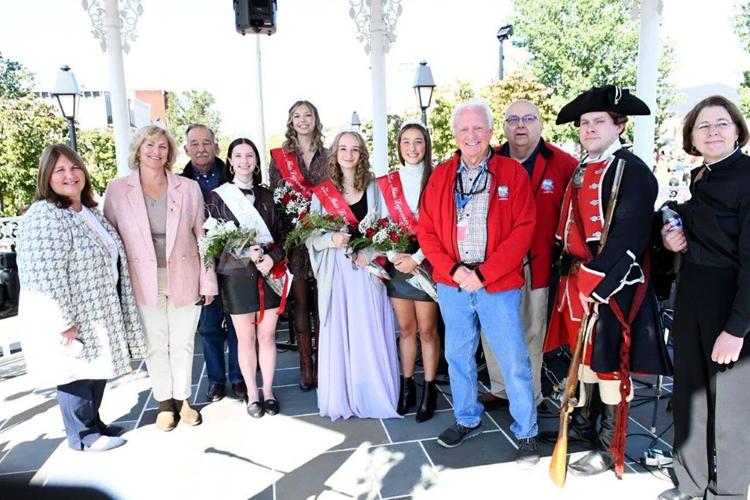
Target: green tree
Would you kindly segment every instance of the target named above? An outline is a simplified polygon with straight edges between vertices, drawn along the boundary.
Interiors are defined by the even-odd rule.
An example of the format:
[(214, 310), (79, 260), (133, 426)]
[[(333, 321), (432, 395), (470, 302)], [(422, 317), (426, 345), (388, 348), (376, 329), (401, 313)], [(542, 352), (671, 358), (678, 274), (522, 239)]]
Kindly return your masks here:
[[(605, 0), (514, 0), (515, 12), (513, 23), (517, 36), (513, 44), (527, 49), (530, 54), (529, 66), (542, 84), (553, 90), (550, 101), (557, 110), (576, 95), (592, 86), (615, 84), (635, 89), (638, 53), (638, 24), (632, 20), (632, 2)], [(674, 89), (665, 83), (657, 86), (657, 98), (656, 121), (659, 126), (671, 115), (670, 106), (674, 101)], [(668, 82), (671, 65), (672, 50), (670, 44), (663, 44), (659, 67), (658, 82)], [(576, 140), (576, 134), (572, 127), (567, 127), (566, 137)]]
[(66, 121), (61, 117), (57, 116), (53, 107), (41, 101), (31, 94), (18, 98), (0, 98), (0, 212), (4, 216), (19, 215), (30, 203), (34, 193), (39, 160), (42, 150), (49, 144), (61, 142), (67, 130)]
[(106, 188), (107, 183), (116, 176), (117, 172), (114, 138), (112, 129), (91, 129), (80, 131), (77, 136), (78, 150), (89, 172), (94, 190), (99, 194), (103, 194)]
[(215, 97), (208, 91), (189, 90), (184, 92), (169, 92), (167, 98), (167, 123), (169, 131), (179, 143), (183, 142), (184, 132), (187, 125), (194, 123), (201, 123), (210, 127), (219, 138), (221, 119), (219, 112), (214, 109)]
[(564, 138), (565, 131), (560, 127), (555, 125), (556, 112), (551, 99), (552, 90), (541, 83), (538, 79), (528, 72), (524, 71), (516, 71), (501, 81), (495, 81), (487, 85), (480, 90), (480, 95), (488, 104), (494, 113), (494, 126), (495, 130), (494, 139), (501, 143), (506, 140), (503, 129), (506, 108), (517, 99), (526, 99), (538, 106), (543, 124), (543, 135), (545, 139), (554, 142), (561, 142)]
[(444, 87), (440, 86), (436, 87), (431, 108), (428, 111), (428, 122), (432, 141), (433, 153), (433, 162), (436, 164), (449, 158), (457, 148), (453, 135), (451, 120), (453, 110), (457, 104), (472, 99), (475, 95), (471, 85), (467, 82), (458, 81), (452, 85)]
[[(387, 130), (388, 152), (388, 167), (391, 169), (399, 164), (396, 140), (399, 131), (405, 121), (404, 118), (396, 114), (389, 114), (387, 117)], [(369, 152), (373, 152), (373, 121), (366, 121), (362, 127), (362, 134), (367, 142)]]
[(18, 62), (4, 58), (0, 51), (0, 98), (18, 98), (29, 95), (33, 86), (34, 80), (33, 75), (22, 65)]

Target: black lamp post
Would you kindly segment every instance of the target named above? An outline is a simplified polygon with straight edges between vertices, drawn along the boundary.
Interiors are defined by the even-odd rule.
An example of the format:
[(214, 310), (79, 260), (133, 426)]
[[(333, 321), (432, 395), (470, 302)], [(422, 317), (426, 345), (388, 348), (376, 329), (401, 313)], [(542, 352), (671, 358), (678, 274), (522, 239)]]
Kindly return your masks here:
[(507, 25), (500, 28), (497, 33), (497, 38), (500, 44), (499, 47), (499, 80), (503, 81), (504, 75), (503, 67), (504, 61), (504, 54), (503, 47), (504, 41), (509, 39), (513, 34), (513, 25)]
[(418, 102), (418, 104), (421, 110), (422, 122), (425, 127), (427, 127), (427, 118), (426, 111), (430, 106), (433, 93), (435, 86), (431, 70), (426, 61), (421, 61), (417, 69), (413, 86)]
[(80, 94), (80, 90), (75, 77), (69, 66), (65, 65), (60, 68), (52, 94), (57, 100), (63, 115), (68, 121), (69, 125), (69, 140), (71, 148), (77, 150), (76, 134), (75, 129), (75, 120), (77, 100)]

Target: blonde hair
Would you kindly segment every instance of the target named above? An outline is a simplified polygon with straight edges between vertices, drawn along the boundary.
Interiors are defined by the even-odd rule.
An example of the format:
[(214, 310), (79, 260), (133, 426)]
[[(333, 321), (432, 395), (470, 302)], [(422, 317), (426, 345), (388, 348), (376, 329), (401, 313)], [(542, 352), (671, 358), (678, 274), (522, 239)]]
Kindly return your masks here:
[(168, 145), (168, 152), (166, 164), (163, 166), (167, 170), (171, 170), (177, 156), (177, 145), (174, 139), (168, 131), (156, 125), (147, 125), (138, 130), (131, 140), (129, 151), (128, 164), (131, 169), (138, 169), (140, 166), (139, 152), (141, 147), (146, 140), (161, 136), (166, 138)]
[(330, 148), (331, 153), (328, 160), (329, 177), (339, 191), (343, 191), (343, 173), (337, 159), (337, 155), (340, 139), (345, 135), (349, 135), (353, 136), (357, 139), (360, 150), (360, 157), (355, 170), (354, 188), (358, 191), (364, 191), (367, 187), (374, 177), (369, 160), (369, 154), (365, 140), (358, 132), (348, 130), (337, 133)]

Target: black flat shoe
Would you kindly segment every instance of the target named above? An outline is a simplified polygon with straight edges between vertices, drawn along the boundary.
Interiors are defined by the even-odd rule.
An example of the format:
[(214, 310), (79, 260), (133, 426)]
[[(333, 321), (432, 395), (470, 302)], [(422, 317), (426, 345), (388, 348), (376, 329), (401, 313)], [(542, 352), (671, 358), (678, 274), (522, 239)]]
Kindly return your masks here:
[(255, 401), (248, 404), (247, 407), (247, 412), (251, 417), (256, 418), (261, 418), (264, 414), (264, 408), (260, 401)]
[(277, 415), (280, 411), (280, 405), (276, 399), (266, 399), (263, 404), (265, 409), (265, 413), (269, 415)]

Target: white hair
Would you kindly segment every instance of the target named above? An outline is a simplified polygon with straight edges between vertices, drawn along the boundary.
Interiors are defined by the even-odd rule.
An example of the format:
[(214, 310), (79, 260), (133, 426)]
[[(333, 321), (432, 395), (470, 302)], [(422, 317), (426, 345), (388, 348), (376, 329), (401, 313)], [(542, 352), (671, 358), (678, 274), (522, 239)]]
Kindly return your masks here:
[(478, 108), (484, 112), (488, 126), (490, 130), (494, 130), (493, 121), (493, 114), (487, 103), (483, 100), (478, 98), (474, 98), (458, 104), (453, 110), (451, 120), (451, 129), (455, 134), (456, 126), (456, 121), (460, 113), (467, 109)]

